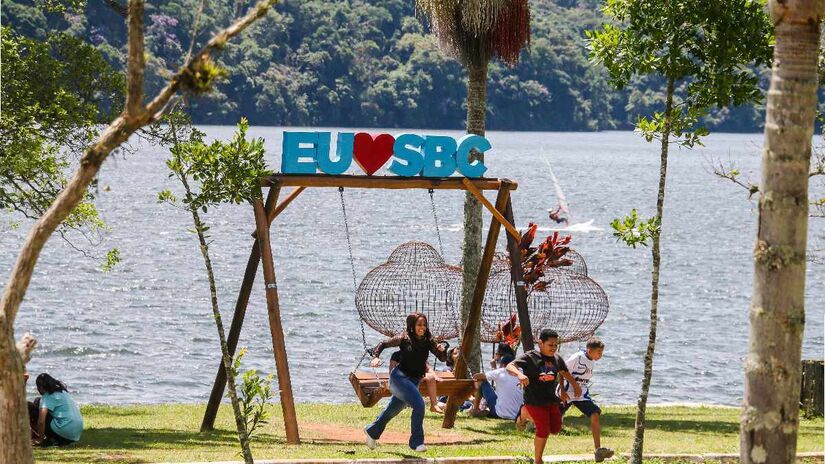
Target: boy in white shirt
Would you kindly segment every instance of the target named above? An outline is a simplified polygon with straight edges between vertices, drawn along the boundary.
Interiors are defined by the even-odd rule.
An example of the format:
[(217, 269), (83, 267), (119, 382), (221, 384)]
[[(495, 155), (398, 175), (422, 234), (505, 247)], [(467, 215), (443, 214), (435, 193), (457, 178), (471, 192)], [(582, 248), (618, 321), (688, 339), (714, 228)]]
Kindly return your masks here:
[(570, 399), (560, 408), (563, 415), (571, 406), (575, 406), (584, 415), (590, 418), (595, 451), (595, 462), (601, 462), (605, 459), (612, 457), (614, 453), (612, 449), (600, 447), (600, 419), (601, 410), (590, 397), (589, 386), (595, 363), (603, 356), (604, 344), (600, 339), (594, 337), (587, 341), (586, 350), (577, 352), (565, 361), (570, 373), (581, 388), (581, 395), (577, 396), (574, 394), (573, 387), (569, 382), (565, 381), (558, 387), (565, 389)]
[[(486, 412), (488, 417), (512, 420), (517, 417), (523, 403), (523, 394), (519, 387), (519, 380), (507, 372), (506, 366), (515, 359), (515, 351), (508, 345), (500, 343), (495, 357), (490, 364), (496, 368), (486, 373), (479, 373), (472, 376), (478, 385), (472, 409), (468, 412), (473, 416), (481, 415)], [(480, 401), (482, 396), (487, 404), (487, 411), (480, 410)], [(495, 383), (495, 388), (491, 385), (491, 381)]]

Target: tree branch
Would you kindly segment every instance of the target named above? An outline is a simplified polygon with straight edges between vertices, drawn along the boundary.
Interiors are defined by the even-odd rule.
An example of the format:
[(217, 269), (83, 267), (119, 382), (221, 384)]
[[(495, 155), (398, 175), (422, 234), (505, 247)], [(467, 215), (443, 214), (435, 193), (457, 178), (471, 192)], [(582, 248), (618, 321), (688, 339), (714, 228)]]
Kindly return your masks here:
[(128, 17), (128, 8), (115, 0), (103, 0), (104, 3), (120, 16), (125, 19)]

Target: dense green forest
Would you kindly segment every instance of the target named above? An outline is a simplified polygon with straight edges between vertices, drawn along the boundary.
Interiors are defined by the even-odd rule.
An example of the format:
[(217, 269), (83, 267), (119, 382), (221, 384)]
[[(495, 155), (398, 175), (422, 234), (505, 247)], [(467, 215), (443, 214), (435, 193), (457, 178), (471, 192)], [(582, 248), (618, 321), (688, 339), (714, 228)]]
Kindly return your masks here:
[[(465, 72), (461, 65), (443, 54), (408, 0), (286, 0), (237, 41), (229, 44), (220, 61), (230, 73), (211, 95), (191, 99), (192, 116), (196, 123), (235, 124), (243, 115), (256, 125), (436, 128), (453, 129), (464, 127)], [(601, 66), (589, 62), (584, 31), (598, 27), (603, 21), (598, 0), (537, 0), (532, 2), (532, 42), (514, 69), (495, 63), (490, 68), (488, 94), (488, 128), (498, 130), (598, 130), (631, 128), (637, 115), (660, 110), (664, 100), (661, 80), (636, 81), (623, 91), (612, 90)], [(115, 69), (124, 68), (126, 25), (119, 0), (71, 0), (65, 11), (48, 11), (48, 0), (4, 0), (1, 21), (16, 34), (43, 41), (62, 33), (80, 38), (94, 46)], [(157, 90), (168, 74), (180, 64), (188, 51), (200, 0), (156, 0), (146, 6), (147, 74), (148, 93)], [(207, 2), (196, 35), (199, 44), (208, 38), (210, 32), (231, 22), (250, 5), (244, 0), (233, 2)], [(714, 112), (707, 122), (711, 129), (730, 131), (759, 131), (763, 122), (763, 108), (747, 106), (731, 112)]]

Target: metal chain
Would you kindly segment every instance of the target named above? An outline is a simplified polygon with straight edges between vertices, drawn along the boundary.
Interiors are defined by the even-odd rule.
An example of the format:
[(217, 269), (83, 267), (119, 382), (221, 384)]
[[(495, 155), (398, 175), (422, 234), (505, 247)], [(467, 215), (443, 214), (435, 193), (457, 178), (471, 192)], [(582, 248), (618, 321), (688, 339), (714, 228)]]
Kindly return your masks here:
[[(341, 202), (343, 218), (345, 227), (345, 233), (347, 241), (349, 255), (351, 267), (352, 277), (354, 291), (357, 295), (357, 282), (351, 238), (348, 221), (344, 196), (344, 188), (339, 186), (339, 194)], [(364, 353), (356, 366), (360, 366), (364, 358), (369, 353), (371, 356), (371, 351), (368, 347), (366, 340), (365, 331), (363, 320), (359, 315), (359, 320), (364, 351)]]
[(444, 257), (444, 250), (442, 241), (441, 237), (439, 224), (434, 197), (434, 189), (430, 188), (429, 190), (429, 194), (431, 202), (432, 211), (435, 223), (436, 230), (441, 256)]

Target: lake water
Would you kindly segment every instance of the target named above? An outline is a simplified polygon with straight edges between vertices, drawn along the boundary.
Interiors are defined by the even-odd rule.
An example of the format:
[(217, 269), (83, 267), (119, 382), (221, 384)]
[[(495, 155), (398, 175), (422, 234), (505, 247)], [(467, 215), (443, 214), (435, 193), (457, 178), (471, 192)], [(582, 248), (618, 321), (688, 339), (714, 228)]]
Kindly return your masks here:
[[(123, 262), (111, 273), (101, 273), (98, 262), (83, 257), (55, 236), (42, 254), (16, 324), (16, 334), (32, 331), (41, 343), (28, 367), (33, 374), (45, 371), (66, 382), (81, 402), (133, 403), (204, 402), (208, 396), (220, 356), (201, 256), (187, 213), (155, 202), (158, 190), (180, 190), (164, 166), (164, 150), (133, 141), (137, 153), (108, 160), (101, 173), (98, 206), (111, 229), (98, 251), (119, 246)], [(752, 288), (751, 252), (755, 238), (756, 206), (742, 189), (709, 173), (714, 160), (735, 162), (743, 172), (758, 180), (762, 134), (713, 134), (703, 148), (671, 152), (664, 226), (659, 331), (651, 396), (653, 402), (703, 402), (739, 405), (743, 392), (743, 363), (748, 337), (748, 310)], [(640, 384), (649, 323), (650, 253), (647, 248), (634, 250), (616, 242), (609, 230), (609, 221), (636, 208), (646, 217), (655, 209), (659, 148), (630, 133), (492, 133), (488, 134), (494, 148), (487, 156), (488, 176), (512, 178), (520, 183), (512, 198), (519, 228), (533, 220), (547, 226), (546, 211), (557, 202), (542, 153), (548, 154), (577, 221), (593, 219), (604, 231), (575, 234), (573, 244), (585, 257), (592, 277), (603, 286), (611, 302), (609, 315), (598, 332), (607, 344), (604, 357), (597, 365), (592, 389), (603, 403), (634, 403)], [(303, 193), (274, 223), (272, 237), (293, 384), (297, 401), (355, 402), (347, 376), (363, 352), (337, 189), (312, 189)], [(428, 193), (423, 191), (346, 191), (358, 279), (385, 260), (395, 245), (414, 239), (437, 243)], [(218, 207), (207, 214), (213, 240), (211, 250), (219, 285), (220, 299), (227, 327), (248, 256), (254, 224), (251, 206)], [(808, 264), (807, 317), (803, 350), (804, 358), (822, 358), (825, 286), (825, 219), (810, 221), (809, 246), (821, 258)], [(268, 373), (275, 370), (260, 274), (253, 292), (240, 344), (249, 348), (246, 365)], [(460, 257), (463, 192), (436, 191), (435, 196), (447, 261), (456, 263)], [(29, 223), (14, 231), (5, 226), (0, 237), (0, 267), (4, 283)], [(279, 168), (281, 128), (254, 127), (249, 134), (265, 138), (269, 166)], [(229, 138), (233, 127), (203, 127), (210, 137)], [(367, 328), (370, 344), (380, 336)], [(823, 193), (821, 179), (811, 186)]]

